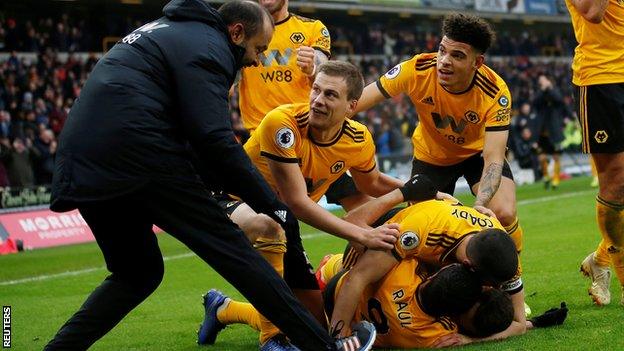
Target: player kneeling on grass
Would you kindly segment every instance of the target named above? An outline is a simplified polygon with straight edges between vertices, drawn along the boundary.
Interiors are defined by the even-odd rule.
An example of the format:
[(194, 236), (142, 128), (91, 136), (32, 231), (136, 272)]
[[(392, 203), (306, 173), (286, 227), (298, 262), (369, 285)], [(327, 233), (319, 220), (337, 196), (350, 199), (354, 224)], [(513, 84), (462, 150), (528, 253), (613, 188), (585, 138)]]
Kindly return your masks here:
[[(461, 264), (451, 264), (427, 278), (427, 269), (415, 259), (408, 259), (402, 261), (378, 280), (366, 286), (362, 294), (357, 298), (353, 323), (368, 319), (374, 324), (378, 334), (374, 346), (385, 348), (426, 348), (465, 344), (471, 342), (473, 337), (485, 337), (504, 330), (511, 324), (514, 315), (512, 302), (507, 294), (498, 289), (483, 289), (478, 275)], [(344, 283), (352, 272), (342, 270), (334, 275), (329, 281), (324, 292), (326, 313), (331, 316), (333, 312), (334, 302), (339, 303), (337, 299), (346, 288)], [(338, 324), (332, 334), (339, 334), (346, 325)], [(321, 266), (327, 278), (337, 272), (329, 272)]]
[[(543, 323), (534, 324), (526, 321), (524, 309), (524, 294), (517, 251), (513, 241), (492, 213), (481, 213), (454, 200), (435, 201), (422, 201), (429, 198), (436, 190), (430, 179), (424, 175), (416, 174), (401, 188), (369, 202), (347, 214), (344, 219), (360, 226), (365, 227), (385, 222), (399, 224), (400, 237), (392, 251), (378, 251), (368, 250), (362, 254), (356, 250), (347, 251), (344, 262), (345, 268), (353, 266), (354, 262), (363, 260), (361, 272), (351, 275), (350, 283), (355, 287), (343, 291), (350, 293), (341, 303), (337, 303), (331, 323), (332, 327), (351, 320), (355, 309), (354, 300), (361, 292), (363, 288), (383, 275), (405, 259), (416, 258), (438, 268), (451, 263), (462, 263), (478, 274), (486, 286), (502, 286), (503, 290), (510, 294), (514, 305), (514, 320), (507, 330), (492, 336), (493, 339), (501, 339), (517, 333), (515, 331), (536, 326), (544, 326)], [(421, 201), (403, 208), (393, 208), (404, 201)]]
[[(358, 299), (355, 322), (367, 320), (374, 324), (378, 334), (374, 346), (385, 348), (426, 348), (465, 344), (472, 341), (474, 337), (484, 337), (506, 329), (513, 319), (513, 307), (509, 296), (499, 289), (491, 289), (483, 290), (478, 276), (461, 264), (448, 265), (435, 274), (427, 278), (425, 270), (415, 258), (403, 261), (379, 280), (369, 285)], [(326, 313), (331, 316), (335, 297), (345, 288), (343, 284), (350, 272), (341, 270), (340, 265), (329, 264), (321, 267), (329, 281), (323, 293)], [(232, 304), (246, 304), (231, 300), (216, 290), (211, 290), (209, 294), (214, 302), (212, 310), (214, 335), (232, 321), (227, 319), (227, 311)], [(243, 322), (258, 330), (260, 326), (256, 317)], [(342, 255), (334, 255), (329, 261), (341, 261)]]

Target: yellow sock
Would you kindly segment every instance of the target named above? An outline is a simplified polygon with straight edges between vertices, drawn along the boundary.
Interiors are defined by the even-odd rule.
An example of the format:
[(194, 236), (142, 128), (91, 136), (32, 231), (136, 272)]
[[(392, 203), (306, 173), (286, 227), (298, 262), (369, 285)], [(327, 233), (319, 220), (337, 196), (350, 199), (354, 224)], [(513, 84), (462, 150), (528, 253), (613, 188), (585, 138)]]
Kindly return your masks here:
[(520, 254), (523, 248), (523, 231), (519, 223), (519, 219), (516, 217), (513, 222), (509, 225), (504, 227), (505, 231), (509, 234), (513, 241), (516, 246), (519, 257), (518, 258), (518, 265), (517, 276), (520, 276), (522, 273), (522, 269), (520, 257)]
[(256, 250), (263, 256), (276, 271), (279, 275), (283, 277), (284, 267), (283, 258), (286, 251), (286, 241), (263, 238), (258, 238), (253, 245)]
[[(284, 269), (283, 257), (286, 251), (286, 241), (264, 238), (259, 238), (254, 242), (254, 246), (259, 253), (273, 266), (278, 274), (283, 277)], [(280, 333), (279, 329), (263, 316), (259, 314), (260, 326), (260, 343), (262, 344), (274, 336)]]
[(560, 182), (560, 170), (561, 164), (560, 159), (556, 158), (558, 159), (554, 159), (554, 163), (553, 176), (552, 185), (554, 186), (558, 186)]
[(611, 263), (610, 258), (608, 251), (609, 243), (603, 238), (597, 248), (595, 252), (594, 259), (595, 263), (601, 266), (609, 267), (610, 263)]
[(520, 225), (517, 216), (511, 224), (504, 227), (505, 230), (510, 236), (514, 242), (516, 246), (518, 253), (522, 252), (523, 244), (523, 231)]
[[(612, 250), (609, 251), (609, 255), (615, 272), (621, 285), (624, 287), (624, 250), (620, 249)], [(613, 246), (610, 248), (615, 249)]]
[(544, 180), (548, 180), (550, 179), (548, 165), (549, 167), (549, 161), (545, 156), (541, 161), (541, 167), (543, 175)]
[(623, 213), (624, 205), (620, 205), (609, 202), (597, 195), (596, 210), (598, 226), (604, 240), (613, 244), (608, 247), (609, 256), (613, 265), (615, 272), (619, 279), (620, 283), (624, 285), (624, 221)]
[(343, 254), (333, 254), (326, 262), (321, 269), (321, 279), (327, 284), (336, 274), (342, 270), (343, 258)]
[(260, 321), (259, 319), (260, 315), (254, 307), (250, 303), (231, 300), (227, 306), (217, 311), (217, 319), (222, 323), (227, 325), (230, 324), (239, 323), (246, 324), (258, 331), (260, 330)]
[(624, 245), (624, 221), (622, 215), (622, 210), (624, 209), (624, 205), (611, 203), (603, 199), (598, 195), (596, 198), (596, 212), (598, 225), (601, 233), (606, 240), (611, 242), (616, 248), (622, 248)]

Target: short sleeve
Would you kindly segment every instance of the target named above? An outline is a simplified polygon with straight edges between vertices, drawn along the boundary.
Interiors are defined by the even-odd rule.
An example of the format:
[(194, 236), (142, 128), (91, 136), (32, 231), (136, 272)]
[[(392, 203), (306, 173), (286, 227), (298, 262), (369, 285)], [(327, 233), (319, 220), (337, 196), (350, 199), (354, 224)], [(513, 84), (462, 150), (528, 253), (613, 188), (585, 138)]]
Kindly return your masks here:
[(511, 118), (511, 110), (512, 102), (510, 93), (506, 85), (505, 85), (497, 95), (495, 99), (496, 100), (488, 111), (486, 116), (485, 131), (503, 131), (509, 129)]
[(418, 56), (415, 57), (407, 61), (405, 61), (395, 66), (377, 80), (376, 84), (379, 89), (386, 98), (390, 98), (398, 95), (401, 93), (407, 93), (410, 89), (411, 85), (415, 79), (414, 78), (414, 63)]
[(316, 21), (311, 34), (311, 47), (317, 50), (322, 51), (329, 59), (331, 56), (331, 37), (329, 31), (325, 25), (320, 21)]
[(275, 109), (267, 114), (253, 135), (257, 135), (260, 148), (260, 155), (276, 161), (288, 163), (298, 163), (299, 159), (296, 152), (297, 144), (300, 143), (300, 134), (295, 122), (283, 111), (279, 109)]
[(365, 131), (365, 139), (364, 144), (361, 151), (357, 156), (357, 161), (351, 168), (355, 170), (360, 172), (367, 173), (373, 171), (376, 167), (375, 150), (376, 152), (375, 144), (371, 134), (366, 128)]
[(427, 240), (428, 231), (426, 225), (429, 221), (426, 214), (422, 211), (414, 211), (401, 221), (400, 226), (400, 235), (392, 251), (393, 255), (399, 260), (416, 257)]

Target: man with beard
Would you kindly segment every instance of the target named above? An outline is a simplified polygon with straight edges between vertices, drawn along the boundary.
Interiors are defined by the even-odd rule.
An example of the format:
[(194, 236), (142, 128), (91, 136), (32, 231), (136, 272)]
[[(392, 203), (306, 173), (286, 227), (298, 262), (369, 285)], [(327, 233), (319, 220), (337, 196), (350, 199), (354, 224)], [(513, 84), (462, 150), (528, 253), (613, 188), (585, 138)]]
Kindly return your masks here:
[(295, 298), (285, 283), (262, 257), (254, 251), (242, 232), (227, 216), (210, 194), (191, 162), (191, 150), (197, 155), (206, 179), (218, 179), (227, 190), (241, 197), (257, 212), (267, 214), (286, 228), (299, 225), (290, 210), (281, 203), (235, 140), (229, 121), (227, 100), (228, 92), (240, 67), (257, 64), (258, 54), (265, 50), (274, 30), (270, 15), (255, 2), (237, 0), (226, 3), (217, 12), (204, 0), (173, 0), (164, 7), (164, 17), (140, 27), (122, 39), (96, 65), (71, 112), (60, 138), (53, 183), (51, 207), (55, 212), (78, 209), (93, 232), (111, 273), (46, 346), (45, 350), (85, 350), (114, 327), (121, 319), (151, 294), (161, 282), (164, 272), (163, 258), (151, 227), (157, 225), (182, 242), (228, 280), (289, 336), (295, 345), (304, 350), (337, 350), (355, 344), (361, 349), (367, 349), (374, 339), (375, 331), (364, 323), (357, 337), (334, 341)]

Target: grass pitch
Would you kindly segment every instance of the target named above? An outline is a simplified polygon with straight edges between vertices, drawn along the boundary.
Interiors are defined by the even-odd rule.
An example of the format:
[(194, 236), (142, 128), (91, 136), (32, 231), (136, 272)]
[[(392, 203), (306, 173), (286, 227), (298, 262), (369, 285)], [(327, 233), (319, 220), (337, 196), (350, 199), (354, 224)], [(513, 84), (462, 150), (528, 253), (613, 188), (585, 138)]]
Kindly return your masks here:
[[(589, 188), (589, 178), (577, 178), (564, 182), (556, 191), (545, 191), (540, 184), (518, 188), (518, 211), (525, 235), (522, 257), (526, 298), (535, 315), (566, 300), (570, 311), (564, 325), (546, 329), (529, 331), (526, 335), (503, 341), (467, 346), (464, 350), (624, 350), (624, 307), (619, 305), (621, 289), (614, 276), (612, 283), (612, 304), (601, 308), (592, 305), (587, 293), (588, 281), (579, 274), (579, 265), (583, 258), (597, 246), (600, 238), (595, 222), (594, 198), (596, 191)], [(111, 332), (93, 346), (91, 350), (250, 350), (257, 349), (257, 334), (244, 325), (230, 326), (221, 333), (214, 346), (202, 347), (195, 344), (195, 332), (203, 317), (201, 295), (215, 286), (236, 299), (241, 295), (184, 246), (167, 235), (159, 235), (159, 243), (166, 260), (165, 278), (158, 290), (128, 316)], [(17, 350), (40, 350), (107, 274), (102, 256), (95, 243), (40, 250), (15, 255), (0, 256), (0, 304), (12, 306), (12, 347)], [(313, 263), (317, 263), (324, 254), (341, 251), (344, 241), (302, 225), (304, 244)], [(469, 205), (474, 200), (469, 196), (459, 196)]]

